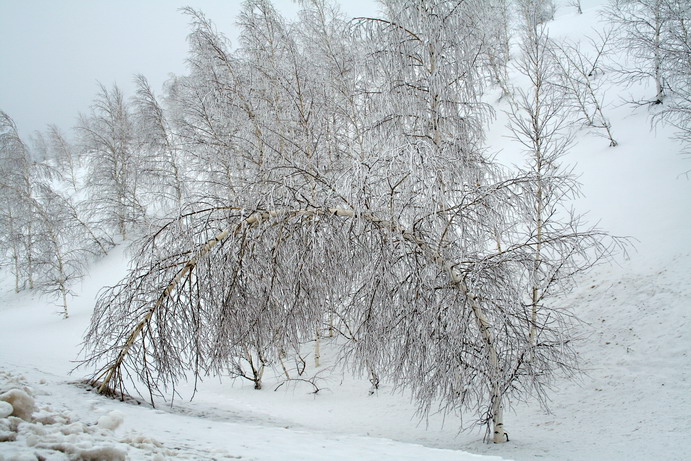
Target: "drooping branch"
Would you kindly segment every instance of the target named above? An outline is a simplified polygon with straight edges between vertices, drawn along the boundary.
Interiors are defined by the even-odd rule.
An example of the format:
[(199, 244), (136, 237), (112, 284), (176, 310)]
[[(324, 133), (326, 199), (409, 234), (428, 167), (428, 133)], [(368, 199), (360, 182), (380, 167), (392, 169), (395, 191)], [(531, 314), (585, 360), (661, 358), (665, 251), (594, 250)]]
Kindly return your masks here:
[[(180, 299), (179, 291), (184, 289), (185, 284), (190, 282), (201, 261), (209, 258), (214, 249), (224, 247), (229, 239), (245, 240), (245, 235), (248, 231), (262, 226), (273, 227), (292, 219), (298, 220), (298, 225), (308, 226), (310, 221), (343, 218), (354, 220), (359, 219), (388, 234), (395, 234), (415, 247), (427, 258), (446, 273), (451, 284), (456, 287), (469, 302), (484, 342), (484, 347), (492, 373), (496, 377), (492, 385), (497, 394), (496, 403), (501, 402), (499, 361), (490, 322), (476, 296), (472, 295), (462, 273), (438, 251), (429, 244), (417, 233), (391, 220), (381, 218), (371, 212), (359, 213), (353, 209), (331, 208), (325, 209), (274, 210), (257, 211), (222, 230), (192, 251), (179, 252), (176, 256), (184, 256), (186, 261), (174, 263), (169, 260), (153, 270), (142, 273), (135, 271), (117, 292), (108, 292), (100, 298), (95, 315), (95, 323), (86, 339), (87, 347), (93, 351), (93, 355), (84, 361), (88, 363), (96, 363), (105, 355), (117, 351), (113, 358), (95, 374), (92, 382), (97, 385), (100, 393), (112, 394), (118, 388), (124, 393), (124, 376), (128, 367), (126, 362), (134, 347), (144, 356), (140, 365), (146, 368), (153, 365), (146, 360), (146, 342), (151, 340), (151, 332), (156, 329), (153, 324), (155, 317), (164, 315), (159, 311), (172, 308), (168, 303)], [(159, 294), (140, 315), (140, 319), (127, 328), (127, 334), (119, 336), (120, 346), (102, 344), (100, 351), (97, 335), (102, 327), (98, 319), (110, 309), (118, 307), (119, 297), (123, 291), (145, 290), (148, 285), (142, 278), (158, 276), (155, 271), (164, 271), (174, 269), (172, 279), (159, 278)], [(144, 377), (150, 394), (159, 387), (152, 382), (149, 370), (138, 370), (137, 374)], [(150, 293), (130, 293), (125, 299), (125, 303), (147, 302), (141, 298)], [(225, 209), (204, 210), (207, 213), (224, 211), (243, 212), (239, 208), (229, 207)], [(148, 244), (162, 235), (160, 230), (150, 240)], [(164, 228), (168, 233), (173, 229)], [(206, 275), (196, 274), (197, 278)], [(131, 313), (130, 306), (125, 309)], [(167, 351), (160, 351), (164, 356)]]

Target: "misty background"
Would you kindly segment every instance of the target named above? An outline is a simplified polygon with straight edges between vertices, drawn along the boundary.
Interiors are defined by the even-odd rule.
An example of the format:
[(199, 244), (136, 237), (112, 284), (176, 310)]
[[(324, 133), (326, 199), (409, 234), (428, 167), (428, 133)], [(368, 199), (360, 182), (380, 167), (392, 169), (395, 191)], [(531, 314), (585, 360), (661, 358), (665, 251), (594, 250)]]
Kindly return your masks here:
[[(237, 46), (237, 29), (235, 22), (242, 5), (242, 0), (120, 0), (116, 1), (94, 0), (0, 0), (0, 108), (14, 118), (21, 136), (27, 136), (38, 130), (44, 130), (48, 124), (55, 124), (69, 136), (80, 112), (86, 113), (97, 92), (99, 81), (108, 87), (116, 82), (129, 98), (134, 92), (133, 76), (140, 73), (146, 76), (154, 90), (160, 94), (164, 82), (173, 74), (184, 74), (187, 51), (188, 18), (178, 10), (187, 5), (201, 11)], [(376, 15), (378, 10), (375, 0), (350, 0), (341, 5), (341, 10), (351, 17)], [(294, 0), (274, 0), (275, 7), (288, 19), (294, 17), (300, 8)]]

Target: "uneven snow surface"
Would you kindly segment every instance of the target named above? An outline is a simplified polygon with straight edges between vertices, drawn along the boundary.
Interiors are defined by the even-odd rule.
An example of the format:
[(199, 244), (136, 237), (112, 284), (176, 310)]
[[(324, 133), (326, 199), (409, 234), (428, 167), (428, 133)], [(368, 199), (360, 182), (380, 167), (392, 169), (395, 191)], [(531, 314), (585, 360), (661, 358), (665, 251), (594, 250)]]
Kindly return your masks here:
[[(458, 432), (459, 418), (433, 414), (423, 422), (415, 417), (415, 406), (407, 395), (392, 394), (385, 382), (376, 395), (369, 394), (369, 383), (329, 369), (333, 355), (328, 339), (322, 346), (322, 365), (315, 381), (320, 390), (303, 383), (280, 386), (280, 371), (266, 376), (263, 391), (254, 391), (250, 383), (209, 378), (198, 386), (196, 398), (190, 402), (193, 384), (180, 387), (182, 398), (173, 404), (161, 402), (155, 409), (145, 403), (123, 402), (100, 397), (79, 382), (89, 371), (80, 369), (71, 374), (98, 290), (105, 285), (114, 285), (125, 273), (127, 264), (121, 247), (94, 266), (71, 304), (71, 317), (63, 321), (54, 306), (30, 293), (13, 294), (10, 275), (0, 273), (0, 461), (47, 460), (157, 460), (174, 459), (207, 460), (472, 460), (621, 461), (691, 461), (691, 438), (687, 432), (691, 401), (691, 323), (691, 180), (684, 172), (691, 170), (691, 160), (680, 155), (680, 146), (669, 140), (673, 132), (666, 128), (650, 129), (649, 109), (625, 106), (620, 98), (651, 93), (652, 87), (611, 87), (607, 94), (607, 113), (620, 146), (611, 149), (605, 139), (583, 130), (566, 160), (576, 166), (585, 195), (573, 205), (612, 234), (631, 237), (636, 249), (582, 277), (578, 286), (563, 302), (572, 306), (581, 322), (578, 333), (583, 373), (577, 381), (556, 380), (548, 411), (533, 403), (515, 405), (505, 418), (511, 442), (503, 445), (483, 444), (481, 431)], [(581, 36), (597, 24), (596, 1), (584, 2), (585, 15), (577, 16), (564, 7), (550, 27), (553, 35)], [(498, 118), (489, 132), (489, 144), (506, 163), (521, 163), (521, 153), (506, 140), (505, 120), (498, 105)]]
[(264, 426), (255, 426), (244, 423), (206, 419), (202, 416), (186, 416), (134, 405), (115, 402), (90, 393), (83, 387), (70, 383), (53, 381), (48, 377), (30, 385), (25, 376), (0, 370), (0, 390), (11, 389), (26, 395), (25, 403), (36, 401), (37, 410), (28, 421), (14, 416), (0, 417), (0, 460), (89, 460), (98, 461), (187, 459), (198, 460), (206, 459), (225, 460), (236, 459), (259, 460), (373, 460), (386, 459), (417, 460), (422, 459), (476, 461), (500, 460), (500, 458), (472, 455), (458, 451), (428, 448), (389, 440)]

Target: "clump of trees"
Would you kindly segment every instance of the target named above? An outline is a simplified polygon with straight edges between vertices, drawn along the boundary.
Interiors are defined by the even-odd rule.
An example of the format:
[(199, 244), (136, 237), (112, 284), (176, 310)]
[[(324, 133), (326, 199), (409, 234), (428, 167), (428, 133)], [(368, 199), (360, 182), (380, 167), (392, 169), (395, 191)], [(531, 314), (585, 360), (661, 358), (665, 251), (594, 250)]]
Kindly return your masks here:
[[(92, 255), (105, 254), (109, 246), (106, 236), (99, 237), (85, 219), (79, 209), (79, 205), (64, 190), (65, 177), (60, 174), (54, 163), (38, 163), (32, 159), (30, 147), (22, 140), (12, 119), (5, 112), (0, 112), (0, 194), (5, 205), (0, 215), (0, 227), (3, 231), (0, 249), (7, 265), (14, 276), (16, 292), (26, 289), (35, 289), (55, 297), (62, 309), (63, 316), (68, 318), (68, 297), (74, 294), (71, 285), (83, 277), (87, 263)], [(68, 164), (76, 159), (72, 158), (69, 145), (55, 127), (51, 127), (49, 141), (39, 138), (38, 146), (44, 148), (46, 153)], [(67, 167), (68, 181), (73, 180), (72, 169)]]
[(186, 156), (190, 180), (176, 197), (183, 210), (140, 239), (132, 271), (122, 282), (101, 294), (85, 342), (85, 364), (97, 368), (92, 380), (103, 393), (125, 393), (131, 384), (153, 398), (173, 390), (180, 379), (210, 374), (244, 376), (260, 387), (263, 367), (300, 354), (301, 348), (327, 327), (342, 334), (341, 354), (348, 367), (369, 377), (375, 386), (381, 378), (413, 393), (423, 413), (440, 406), (442, 410), (474, 414), (495, 442), (508, 441), (502, 414), (511, 401), (537, 397), (544, 400), (544, 390), (556, 372), (571, 373), (575, 364), (569, 333), (571, 316), (554, 300), (573, 283), (573, 276), (609, 253), (612, 241), (566, 210), (565, 199), (578, 192), (572, 173), (558, 162), (569, 144), (564, 122), (568, 116), (555, 93), (554, 64), (541, 28), (550, 5), (527, 3), (522, 65), (532, 80), (530, 88), (512, 95), (512, 130), (526, 152), (526, 168), (516, 171), (499, 166), (484, 150), (484, 130), (494, 111), (481, 97), (487, 85), (509, 85), (504, 75), (509, 58), (488, 55), (489, 46), (507, 46), (506, 23), (487, 30), (477, 27), (488, 10), (497, 18), (507, 18), (505, 2), (382, 1), (383, 17), (346, 21), (329, 2), (305, 1), (297, 23), (286, 22), (266, 0), (246, 1), (239, 23), (242, 30), (240, 48), (232, 52), (229, 43), (199, 11), (184, 10), (191, 20), (189, 74), (171, 80), (165, 113), (142, 85), (138, 97), (140, 115), (157, 135), (155, 149)]
[(655, 123), (666, 122), (678, 129), (678, 137), (687, 149), (691, 143), (691, 8), (686, 0), (611, 0), (605, 15), (615, 27), (618, 43), (628, 56), (629, 62), (617, 69), (627, 81), (653, 81), (655, 86), (655, 96), (647, 101), (634, 101), (639, 104), (649, 102), (662, 107), (652, 116)]
[[(74, 146), (53, 126), (34, 142), (35, 161), (8, 115), (0, 119), (1, 193), (9, 205), (1, 214), (3, 249), (16, 279), (16, 290), (38, 287), (59, 297), (66, 317), (71, 284), (84, 275), (86, 263), (123, 239), (135, 241), (131, 272), (119, 283), (101, 292), (85, 339), (82, 365), (94, 369), (91, 381), (103, 393), (123, 395), (133, 388), (152, 399), (175, 393), (179, 381), (213, 375), (249, 378), (260, 389), (265, 367), (279, 364), (290, 379), (285, 361), (293, 357), (304, 372), (303, 348), (326, 332), (338, 336), (342, 364), (377, 385), (382, 379), (413, 394), (423, 414), (436, 409), (463, 414), (488, 427), (488, 440), (508, 442), (503, 413), (515, 401), (534, 399), (546, 403), (546, 390), (558, 374), (572, 375), (578, 369), (571, 334), (574, 315), (558, 302), (574, 283), (574, 277), (610, 255), (622, 242), (586, 224), (567, 204), (579, 191), (573, 170), (563, 163), (576, 119), (601, 130), (616, 145), (604, 108), (597, 74), (610, 37), (604, 34), (588, 54), (577, 44), (552, 42), (544, 28), (555, 12), (553, 1), (381, 1), (382, 17), (348, 20), (327, 0), (304, 0), (297, 21), (285, 21), (268, 0), (247, 0), (239, 17), (240, 43), (236, 50), (202, 13), (189, 8), (189, 73), (171, 78), (160, 97), (142, 76), (135, 77), (136, 94), (128, 100), (117, 86), (101, 86), (90, 111), (80, 117)], [(485, 129), (495, 115), (484, 94), (489, 87), (499, 87), (509, 118), (509, 130), (525, 162), (511, 169), (495, 161), (485, 144)], [(527, 79), (512, 86), (507, 74), (512, 67)], [(674, 110), (660, 116), (676, 121)]]

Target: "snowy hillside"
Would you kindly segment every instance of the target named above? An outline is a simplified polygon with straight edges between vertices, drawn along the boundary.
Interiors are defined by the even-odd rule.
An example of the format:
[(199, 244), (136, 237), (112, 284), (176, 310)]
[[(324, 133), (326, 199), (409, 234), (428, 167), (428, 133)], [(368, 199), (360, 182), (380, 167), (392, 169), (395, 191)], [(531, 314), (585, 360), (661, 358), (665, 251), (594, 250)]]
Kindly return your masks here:
[[(572, 205), (611, 234), (632, 239), (629, 251), (579, 277), (577, 288), (561, 301), (579, 316), (577, 349), (583, 372), (575, 381), (559, 378), (552, 383), (548, 410), (535, 403), (516, 403), (505, 416), (510, 443), (485, 444), (480, 428), (459, 433), (460, 419), (435, 413), (422, 420), (416, 414), (417, 406), (409, 394), (391, 392), (392, 386), (384, 381), (373, 393), (368, 379), (354, 379), (336, 363), (336, 339), (323, 338), (320, 369), (311, 382), (283, 382), (280, 366), (265, 373), (263, 390), (255, 390), (251, 382), (210, 377), (200, 383), (188, 382), (177, 386), (182, 398), (152, 407), (143, 399), (114, 400), (98, 395), (81, 381), (90, 370), (78, 369), (72, 373), (100, 288), (116, 284), (128, 271), (125, 245), (120, 245), (91, 267), (71, 302), (69, 319), (63, 319), (56, 305), (30, 292), (14, 293), (12, 276), (4, 271), (0, 280), (0, 461), (57, 460), (163, 460), (167, 459), (287, 461), (292, 460), (616, 461), (691, 460), (691, 441), (685, 431), (691, 407), (691, 195), (691, 159), (680, 154), (681, 145), (673, 139), (674, 129), (660, 124), (652, 129), (650, 116), (657, 108), (630, 106), (625, 100), (647, 97), (655, 89), (650, 86), (608, 83), (605, 94), (607, 115), (619, 145), (614, 147), (592, 130), (580, 129), (564, 162), (574, 165), (584, 193)], [(583, 1), (584, 13), (579, 16), (572, 7), (561, 6), (549, 27), (551, 36), (581, 40), (599, 26), (599, 0)], [(489, 130), (487, 146), (506, 165), (522, 163), (521, 152), (508, 137), (506, 101), (497, 102), (498, 91), (488, 96), (498, 115)], [(1, 403), (22, 389), (25, 400), (14, 405), (33, 414), (24, 420), (10, 415), (7, 406)]]

